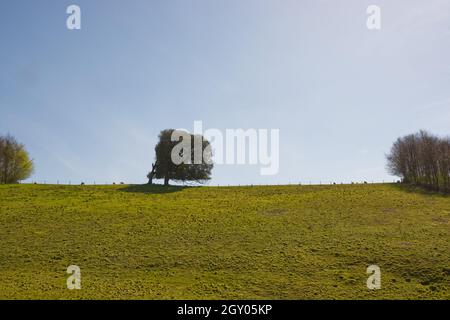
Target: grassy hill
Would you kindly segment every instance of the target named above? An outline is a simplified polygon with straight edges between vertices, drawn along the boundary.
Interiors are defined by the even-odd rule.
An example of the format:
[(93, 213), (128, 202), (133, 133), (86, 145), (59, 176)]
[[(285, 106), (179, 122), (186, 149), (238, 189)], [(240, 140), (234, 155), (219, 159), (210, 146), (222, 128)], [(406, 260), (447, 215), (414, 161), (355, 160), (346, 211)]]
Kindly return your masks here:
[[(301, 186), (171, 188), (139, 186), (78, 186), (22, 185), (0, 186), (0, 298), (51, 298), (74, 299), (85, 298), (114, 299), (221, 299), (247, 298), (251, 299), (388, 298), (416, 298), (437, 299), (450, 298), (450, 197), (436, 194), (428, 194), (391, 184), (373, 185)], [(382, 289), (374, 291), (366, 288), (366, 267), (371, 264), (379, 265), (382, 273)], [(66, 289), (67, 269), (69, 265), (81, 266), (82, 290)]]

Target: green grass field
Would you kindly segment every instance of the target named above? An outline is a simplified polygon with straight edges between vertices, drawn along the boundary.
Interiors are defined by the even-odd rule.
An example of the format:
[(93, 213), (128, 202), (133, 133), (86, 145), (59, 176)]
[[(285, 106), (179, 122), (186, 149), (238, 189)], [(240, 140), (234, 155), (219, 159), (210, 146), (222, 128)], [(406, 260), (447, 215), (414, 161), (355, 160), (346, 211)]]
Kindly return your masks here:
[[(139, 186), (76, 186), (22, 185), (0, 186), (0, 299), (263, 299), (450, 299), (450, 197), (437, 194), (428, 194), (393, 184), (373, 185), (299, 186), (171, 188)], [(366, 288), (366, 267), (372, 263), (380, 266), (382, 274), (382, 289), (373, 291)], [(78, 265), (81, 269), (81, 290), (68, 290), (66, 285), (68, 265)]]

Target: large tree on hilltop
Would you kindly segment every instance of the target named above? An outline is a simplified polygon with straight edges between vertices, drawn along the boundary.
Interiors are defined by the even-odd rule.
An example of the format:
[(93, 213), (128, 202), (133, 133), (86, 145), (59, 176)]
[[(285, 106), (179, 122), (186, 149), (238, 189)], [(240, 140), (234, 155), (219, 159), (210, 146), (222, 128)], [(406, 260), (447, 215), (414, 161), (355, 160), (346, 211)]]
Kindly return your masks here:
[(172, 129), (165, 129), (159, 135), (159, 140), (155, 148), (156, 160), (152, 165), (152, 169), (147, 176), (149, 179), (149, 184), (152, 184), (153, 179), (164, 179), (164, 185), (169, 185), (170, 180), (185, 182), (186, 181), (193, 181), (199, 183), (203, 183), (210, 179), (213, 166), (211, 159), (212, 155), (211, 146), (209, 142), (203, 136), (190, 134), (184, 131)]

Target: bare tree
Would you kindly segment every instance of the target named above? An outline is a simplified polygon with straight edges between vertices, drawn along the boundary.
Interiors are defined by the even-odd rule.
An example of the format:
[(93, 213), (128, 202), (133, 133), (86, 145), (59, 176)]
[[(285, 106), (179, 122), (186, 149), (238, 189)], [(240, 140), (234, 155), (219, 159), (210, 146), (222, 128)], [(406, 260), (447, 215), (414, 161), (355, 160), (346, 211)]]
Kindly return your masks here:
[(440, 138), (423, 130), (419, 132), (399, 138), (393, 145), (390, 152), (387, 156), (388, 163), (387, 168), (391, 174), (401, 177), (403, 182), (431, 187), (438, 190), (449, 191), (450, 171), (450, 138)]

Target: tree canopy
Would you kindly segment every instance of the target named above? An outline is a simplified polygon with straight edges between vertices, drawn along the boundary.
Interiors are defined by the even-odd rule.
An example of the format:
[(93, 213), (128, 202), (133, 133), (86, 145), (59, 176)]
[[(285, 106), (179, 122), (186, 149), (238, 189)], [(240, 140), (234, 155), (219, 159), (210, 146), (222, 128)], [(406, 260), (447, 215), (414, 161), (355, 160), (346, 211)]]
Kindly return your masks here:
[(0, 136), (0, 184), (8, 184), (17, 183), (30, 177), (33, 172), (34, 168), (33, 162), (30, 158), (23, 144), (18, 143), (14, 137), (9, 135), (5, 136)]
[(186, 181), (193, 181), (199, 183), (203, 183), (210, 179), (213, 166), (211, 159), (212, 155), (211, 146), (209, 142), (203, 136), (190, 134), (184, 131), (172, 129), (165, 129), (159, 135), (159, 140), (155, 148), (156, 160), (152, 166), (152, 170), (147, 176), (151, 185), (153, 178), (160, 179), (164, 179), (164, 184), (168, 185), (170, 180), (185, 182)]

